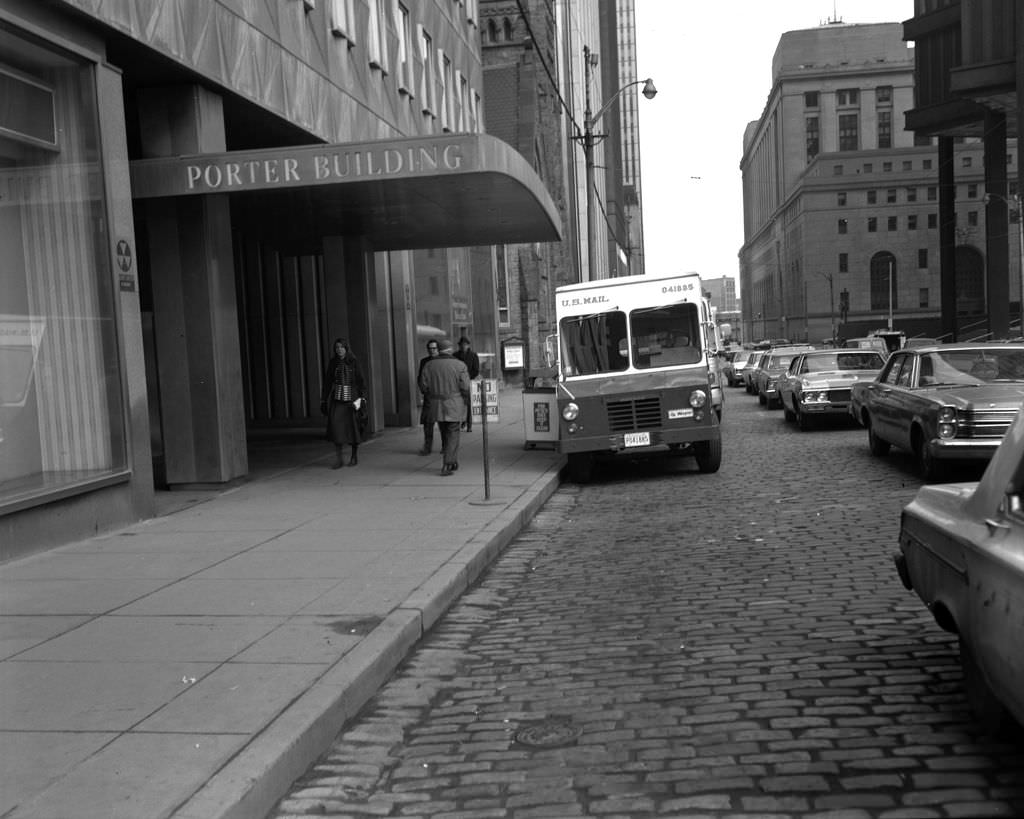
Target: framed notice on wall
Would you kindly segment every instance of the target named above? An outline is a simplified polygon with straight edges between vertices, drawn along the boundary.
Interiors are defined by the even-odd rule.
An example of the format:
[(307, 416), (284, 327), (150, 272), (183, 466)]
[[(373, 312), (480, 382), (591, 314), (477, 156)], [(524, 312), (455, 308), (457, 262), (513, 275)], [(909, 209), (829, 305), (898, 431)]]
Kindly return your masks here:
[(522, 369), (524, 366), (524, 345), (520, 343), (505, 344), (503, 349), (504, 353), (504, 369)]

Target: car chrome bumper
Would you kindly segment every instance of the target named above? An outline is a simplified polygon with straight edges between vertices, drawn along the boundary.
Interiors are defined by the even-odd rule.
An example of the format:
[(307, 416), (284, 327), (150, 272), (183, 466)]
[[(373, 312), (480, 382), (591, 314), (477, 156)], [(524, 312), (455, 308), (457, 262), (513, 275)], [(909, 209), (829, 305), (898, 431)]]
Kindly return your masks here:
[(1003, 439), (999, 439), (932, 439), (928, 445), (932, 457), (942, 460), (984, 460), (991, 459)]

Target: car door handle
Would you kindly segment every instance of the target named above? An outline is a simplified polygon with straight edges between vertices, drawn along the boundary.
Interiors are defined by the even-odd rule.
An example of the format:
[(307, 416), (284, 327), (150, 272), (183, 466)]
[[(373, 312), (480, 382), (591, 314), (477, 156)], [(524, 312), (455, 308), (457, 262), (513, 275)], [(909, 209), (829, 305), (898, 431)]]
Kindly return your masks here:
[(1010, 530), (1010, 525), (987, 517), (984, 521), (989, 531), (989, 535), (994, 535), (998, 532), (1006, 532)]

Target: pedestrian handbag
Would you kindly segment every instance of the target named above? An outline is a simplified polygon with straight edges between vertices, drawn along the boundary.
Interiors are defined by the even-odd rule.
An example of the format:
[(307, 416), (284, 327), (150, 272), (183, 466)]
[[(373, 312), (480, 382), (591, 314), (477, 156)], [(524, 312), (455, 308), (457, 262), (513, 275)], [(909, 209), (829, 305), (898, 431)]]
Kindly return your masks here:
[(368, 403), (366, 397), (362, 398), (356, 411), (356, 419), (360, 434), (364, 434), (368, 425)]

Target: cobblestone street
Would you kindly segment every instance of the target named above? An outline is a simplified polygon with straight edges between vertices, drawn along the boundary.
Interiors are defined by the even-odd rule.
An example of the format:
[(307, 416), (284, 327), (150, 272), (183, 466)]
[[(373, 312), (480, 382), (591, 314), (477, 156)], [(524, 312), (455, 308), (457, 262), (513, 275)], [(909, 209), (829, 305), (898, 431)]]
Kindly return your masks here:
[(940, 630), (915, 594), (903, 589), (893, 565), (900, 511), (920, 487), (909, 458), (897, 452), (881, 459), (870, 456), (863, 429), (843, 426), (802, 433), (740, 390), (731, 389), (725, 407), (722, 468), (717, 474), (701, 475), (691, 460), (612, 465), (587, 486), (565, 484), (473, 590), (463, 597), (319, 763), (297, 783), (272, 816), (577, 817), (876, 817), (880, 819), (1024, 815), (1024, 739), (1018, 729), (997, 738), (980, 731), (965, 704), (955, 638)]

